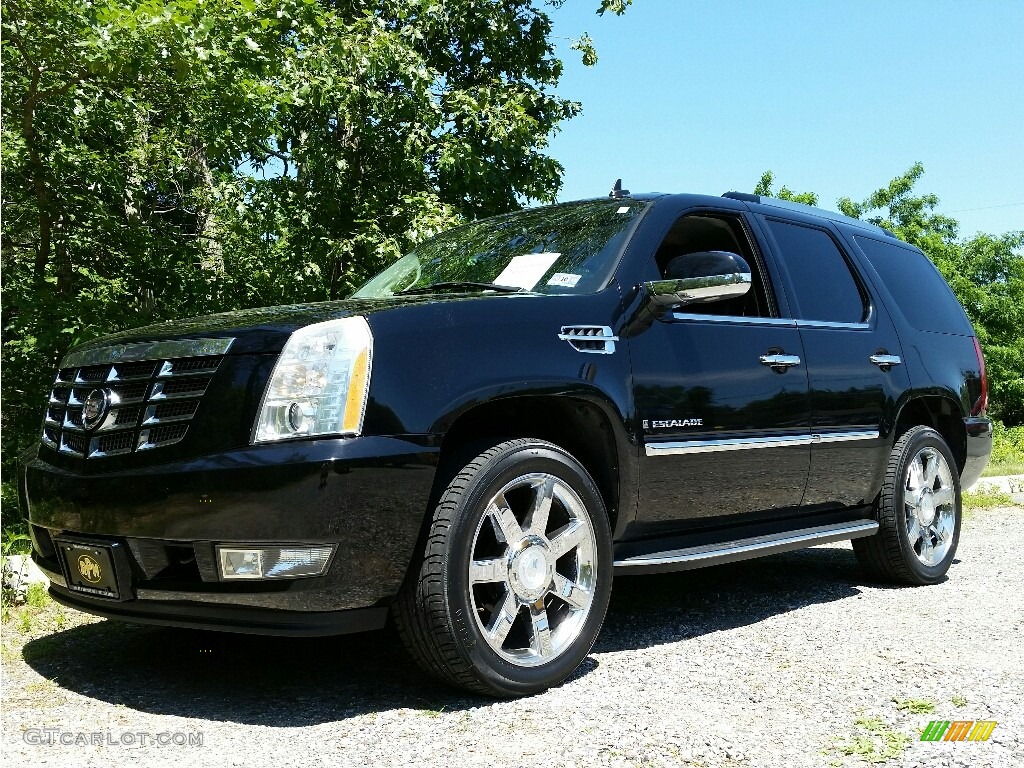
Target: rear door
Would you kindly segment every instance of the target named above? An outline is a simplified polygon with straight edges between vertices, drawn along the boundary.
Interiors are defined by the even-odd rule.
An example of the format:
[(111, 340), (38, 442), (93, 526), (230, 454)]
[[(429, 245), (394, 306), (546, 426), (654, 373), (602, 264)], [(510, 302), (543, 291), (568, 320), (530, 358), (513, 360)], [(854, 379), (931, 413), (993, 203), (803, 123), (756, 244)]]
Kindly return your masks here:
[(809, 383), (812, 442), (810, 471), (803, 503), (808, 511), (833, 507), (854, 507), (872, 503), (879, 490), (879, 480), (888, 454), (897, 401), (910, 385), (900, 343), (893, 324), (884, 307), (843, 248), (839, 233), (829, 225), (811, 220), (781, 219), (770, 214), (757, 217), (772, 243), (786, 280), (786, 289), (802, 341)]

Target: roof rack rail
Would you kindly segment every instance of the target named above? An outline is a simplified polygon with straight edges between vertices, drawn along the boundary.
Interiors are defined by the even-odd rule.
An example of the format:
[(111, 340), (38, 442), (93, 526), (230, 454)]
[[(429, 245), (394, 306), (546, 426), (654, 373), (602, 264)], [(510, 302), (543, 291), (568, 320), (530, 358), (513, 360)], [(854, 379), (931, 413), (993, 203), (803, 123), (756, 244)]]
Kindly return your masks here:
[(877, 233), (893, 239), (898, 239), (894, 234), (880, 226), (833, 211), (792, 201), (744, 192), (731, 191), (723, 194), (722, 197), (750, 203), (759, 204), (796, 212), (803, 212)]

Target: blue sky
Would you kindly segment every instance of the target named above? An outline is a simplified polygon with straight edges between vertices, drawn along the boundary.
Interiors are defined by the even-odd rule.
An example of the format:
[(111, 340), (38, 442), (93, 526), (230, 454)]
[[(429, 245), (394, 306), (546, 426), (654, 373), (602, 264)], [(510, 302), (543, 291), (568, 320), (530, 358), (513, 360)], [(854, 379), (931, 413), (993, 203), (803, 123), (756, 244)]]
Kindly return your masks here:
[[(583, 115), (566, 123), (552, 140), (549, 152), (566, 166), (561, 200), (605, 194), (617, 176), (633, 191), (702, 192), (751, 191), (764, 170), (774, 171), (777, 185), (819, 193), (822, 207), (833, 208), (836, 198), (845, 195), (859, 200), (920, 160), (927, 170), (917, 189), (940, 196), (940, 210), (960, 219), (963, 234), (1024, 230), (1024, 0), (945, 1), (941, 0), (858, 0), (854, 2), (799, 0), (690, 2), (686, 0), (637, 0), (623, 17), (594, 15), (598, 0), (569, 0), (551, 13), (566, 69), (558, 93), (583, 103)], [(595, 68), (584, 67), (568, 42), (586, 30), (594, 38), (600, 58)]]

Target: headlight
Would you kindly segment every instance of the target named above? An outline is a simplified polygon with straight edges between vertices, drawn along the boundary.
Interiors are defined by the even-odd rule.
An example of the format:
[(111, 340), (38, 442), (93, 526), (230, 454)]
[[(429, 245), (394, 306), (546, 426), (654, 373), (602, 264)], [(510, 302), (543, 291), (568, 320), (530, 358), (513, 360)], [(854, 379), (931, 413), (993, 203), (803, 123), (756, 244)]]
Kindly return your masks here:
[(317, 323), (296, 330), (287, 341), (275, 367), (265, 393), (254, 437), (255, 443), (318, 435), (357, 435), (361, 432), (369, 385), (373, 341), (369, 326), (363, 317), (357, 316)]

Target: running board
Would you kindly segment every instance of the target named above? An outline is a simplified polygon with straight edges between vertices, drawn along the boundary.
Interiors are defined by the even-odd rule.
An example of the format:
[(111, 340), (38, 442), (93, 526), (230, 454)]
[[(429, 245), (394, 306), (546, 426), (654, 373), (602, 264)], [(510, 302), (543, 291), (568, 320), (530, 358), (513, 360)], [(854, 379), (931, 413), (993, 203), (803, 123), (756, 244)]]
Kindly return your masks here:
[(642, 574), (691, 569), (715, 565), (747, 559), (829, 543), (872, 535), (878, 530), (878, 522), (871, 520), (862, 520), (787, 531), (773, 534), (706, 545), (638, 555), (615, 561), (615, 575)]

